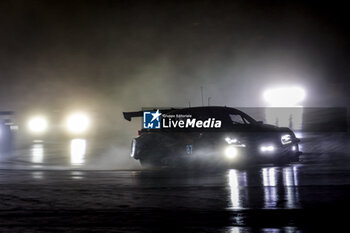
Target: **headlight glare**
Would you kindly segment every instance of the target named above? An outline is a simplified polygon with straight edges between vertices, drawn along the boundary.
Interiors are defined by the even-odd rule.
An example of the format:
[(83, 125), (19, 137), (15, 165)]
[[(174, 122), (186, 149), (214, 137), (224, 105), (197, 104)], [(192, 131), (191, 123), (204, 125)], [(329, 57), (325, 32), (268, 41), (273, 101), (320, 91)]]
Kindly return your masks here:
[(237, 157), (238, 153), (238, 151), (236, 147), (232, 146), (228, 146), (227, 148), (226, 146), (225, 153), (224, 151), (226, 158), (231, 159), (235, 159), (233, 158)]
[(28, 130), (29, 128), (30, 132), (40, 134), (40, 133), (44, 133), (47, 129), (48, 125), (48, 123), (45, 117), (39, 116), (34, 116), (36, 117), (32, 117), (28, 122)]
[(86, 132), (88, 130), (89, 126), (90, 123), (89, 118), (86, 114), (80, 113), (76, 113), (74, 114), (70, 114), (72, 115), (68, 116), (66, 124), (67, 124), (67, 129), (72, 133), (77, 134)]

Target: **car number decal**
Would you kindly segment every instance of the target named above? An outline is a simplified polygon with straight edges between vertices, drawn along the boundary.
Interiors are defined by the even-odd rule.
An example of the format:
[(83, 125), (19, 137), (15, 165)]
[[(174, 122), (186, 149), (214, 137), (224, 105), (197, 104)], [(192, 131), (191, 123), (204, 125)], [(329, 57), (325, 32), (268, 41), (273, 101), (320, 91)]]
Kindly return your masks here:
[(188, 154), (192, 154), (192, 149), (193, 149), (192, 145), (186, 145), (186, 153)]

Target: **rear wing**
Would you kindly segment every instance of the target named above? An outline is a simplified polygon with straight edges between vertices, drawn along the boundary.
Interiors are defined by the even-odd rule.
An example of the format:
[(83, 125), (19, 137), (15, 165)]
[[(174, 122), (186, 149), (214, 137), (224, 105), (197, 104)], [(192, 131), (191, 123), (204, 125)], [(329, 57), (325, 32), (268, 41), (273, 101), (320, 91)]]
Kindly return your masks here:
[(135, 112), (123, 112), (123, 115), (126, 120), (131, 121), (132, 118), (137, 117), (142, 117), (143, 115), (143, 111), (139, 111)]
[(165, 114), (171, 111), (176, 110), (181, 108), (170, 108), (164, 109), (160, 108), (158, 109), (150, 109), (133, 112), (123, 112), (123, 115), (126, 120), (131, 121), (132, 119), (133, 118), (138, 117), (142, 117), (144, 112), (151, 111), (155, 111), (159, 110), (162, 114)]

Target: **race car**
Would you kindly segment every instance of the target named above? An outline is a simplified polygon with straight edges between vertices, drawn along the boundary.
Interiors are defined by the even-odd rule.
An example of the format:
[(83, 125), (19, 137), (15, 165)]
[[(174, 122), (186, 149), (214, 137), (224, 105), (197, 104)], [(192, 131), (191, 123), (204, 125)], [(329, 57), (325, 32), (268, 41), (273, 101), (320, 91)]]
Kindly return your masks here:
[[(281, 127), (265, 124), (261, 121), (257, 121), (245, 113), (237, 109), (228, 107), (220, 107), (209, 106), (207, 107), (197, 107), (177, 109), (154, 109), (153, 115), (160, 115), (160, 127), (147, 128), (144, 120), (143, 129), (139, 131), (139, 137), (132, 139), (131, 147), (131, 155), (134, 159), (139, 160), (142, 166), (153, 166), (160, 167), (183, 166), (194, 163), (224, 165), (231, 167), (235, 165), (268, 163), (277, 164), (285, 164), (299, 161), (299, 157), (302, 153), (299, 149), (299, 140), (291, 129), (285, 127)], [(136, 112), (124, 112), (124, 118), (130, 121), (134, 117), (143, 117), (145, 121), (145, 110)], [(151, 113), (148, 109), (147, 113)]]

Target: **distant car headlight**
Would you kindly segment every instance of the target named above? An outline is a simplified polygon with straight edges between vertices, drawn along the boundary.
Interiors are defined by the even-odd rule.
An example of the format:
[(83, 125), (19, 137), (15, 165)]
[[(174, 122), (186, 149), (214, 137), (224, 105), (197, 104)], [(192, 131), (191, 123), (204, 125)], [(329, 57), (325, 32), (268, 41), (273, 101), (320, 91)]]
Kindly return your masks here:
[(68, 116), (66, 124), (68, 131), (74, 134), (77, 134), (86, 132), (88, 130), (90, 123), (89, 117), (85, 114), (81, 113), (77, 113), (73, 114), (70, 114), (72, 115)]
[(265, 146), (260, 146), (260, 151), (264, 153), (273, 152), (274, 152), (276, 148), (275, 147), (274, 145), (263, 145)]
[(236, 147), (232, 146), (227, 146), (224, 153), (225, 153), (226, 158), (231, 159), (233, 159), (237, 157), (238, 153), (238, 149)]
[(290, 134), (284, 134), (286, 135), (282, 135), (281, 138), (281, 143), (284, 145), (292, 143), (292, 139)]
[(48, 126), (48, 122), (47, 122), (46, 118), (39, 116), (35, 116), (37, 117), (32, 117), (28, 122), (28, 129), (33, 133), (42, 133), (46, 132)]

